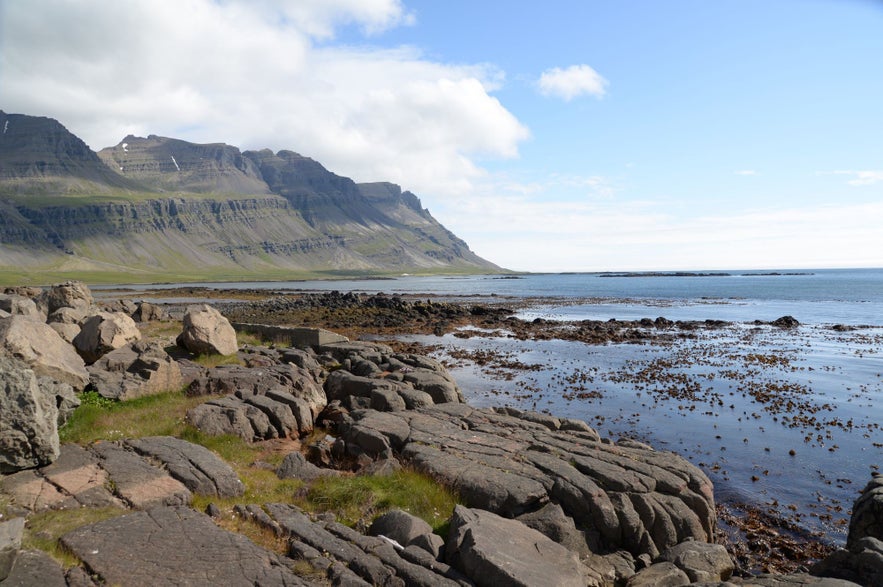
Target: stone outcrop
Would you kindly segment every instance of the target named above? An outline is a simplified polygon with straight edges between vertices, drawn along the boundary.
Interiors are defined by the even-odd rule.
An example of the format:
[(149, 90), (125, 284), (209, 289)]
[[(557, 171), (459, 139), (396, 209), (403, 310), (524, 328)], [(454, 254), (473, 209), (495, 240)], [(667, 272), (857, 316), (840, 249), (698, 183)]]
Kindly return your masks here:
[(527, 414), (514, 410), (475, 409), (462, 404), (445, 404), (413, 411), (383, 413), (372, 410), (355, 410), (339, 424), (339, 432), (349, 455), (376, 458), (397, 456), (456, 490), (466, 505), (513, 518), (539, 509), (549, 502), (558, 503), (579, 528), (585, 530), (588, 547), (594, 552), (611, 552), (621, 549), (655, 558), (664, 550), (688, 539), (706, 542), (713, 540), (715, 514), (711, 483), (703, 472), (679, 456), (630, 444), (618, 445), (604, 442), (593, 432), (554, 429), (554, 420), (541, 414)]
[(62, 308), (70, 308), (87, 312), (94, 306), (94, 300), (90, 290), (86, 284), (80, 281), (67, 281), (65, 283), (54, 285), (44, 292), (40, 299), (41, 303), (46, 305), (47, 313), (51, 314)]
[(11, 294), (0, 294), (0, 310), (12, 315), (21, 315), (42, 322), (46, 320), (46, 315), (39, 310), (35, 302), (29, 298), (23, 296)]
[(854, 504), (849, 529), (846, 548), (837, 551), (816, 565), (812, 570), (813, 575), (849, 580), (870, 587), (883, 587), (883, 475), (874, 472), (873, 477)]
[(72, 341), (78, 352), (83, 358), (85, 362), (91, 364), (107, 353), (141, 339), (141, 332), (132, 318), (121, 312), (108, 313), (102, 312), (87, 318), (83, 323), (79, 334)]
[(307, 584), (291, 572), (276, 554), (259, 547), (245, 537), (219, 528), (206, 516), (186, 507), (160, 507), (133, 513), (78, 528), (62, 536), (60, 542), (109, 585), (148, 586), (168, 584), (217, 585), (303, 585)]
[(182, 333), (176, 339), (177, 345), (197, 355), (204, 354), (210, 354), (231, 355), (236, 353), (238, 349), (235, 331), (227, 319), (220, 314), (217, 310), (206, 304), (189, 306), (184, 316)]
[(70, 385), (76, 390), (82, 390), (89, 381), (89, 376), (83, 360), (69, 343), (64, 340), (48, 325), (20, 316), (13, 316), (6, 318), (0, 318), (0, 352), (22, 360), (39, 376), (45, 376)]
[(100, 395), (109, 399), (128, 400), (143, 396), (178, 390), (182, 388), (184, 382), (179, 364), (169, 356), (160, 343), (140, 341), (129, 344), (105, 354), (94, 363), (87, 368), (92, 386)]
[(0, 355), (0, 475), (49, 464), (58, 457), (60, 450), (58, 431), (58, 411), (54, 395), (41, 388), (34, 372), (21, 362)]

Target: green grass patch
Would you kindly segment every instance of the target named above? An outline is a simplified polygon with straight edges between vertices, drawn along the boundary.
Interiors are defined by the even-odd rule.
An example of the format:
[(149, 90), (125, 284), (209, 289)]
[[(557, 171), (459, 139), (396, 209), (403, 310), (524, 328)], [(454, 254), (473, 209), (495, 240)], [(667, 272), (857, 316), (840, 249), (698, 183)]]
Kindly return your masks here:
[(106, 507), (102, 508), (75, 508), (59, 510), (50, 510), (30, 515), (27, 519), (22, 545), (23, 549), (38, 549), (44, 551), (57, 560), (66, 568), (79, 564), (79, 560), (60, 545), (59, 538), (66, 533), (79, 527), (115, 517), (127, 513), (127, 511), (116, 507)]
[(115, 440), (159, 435), (180, 436), (187, 427), (184, 421), (186, 411), (206, 401), (207, 397), (187, 397), (180, 391), (159, 394), (122, 402), (107, 400), (95, 393), (80, 394), (82, 404), (73, 413), (69, 421), (59, 432), (60, 441), (86, 444), (99, 440)]
[(341, 522), (353, 527), (360, 522), (368, 524), (378, 516), (392, 509), (401, 509), (425, 520), (437, 531), (443, 530), (454, 507), (460, 501), (454, 493), (425, 474), (412, 470), (404, 469), (387, 476), (326, 477), (318, 479), (309, 486), (295, 503), (307, 511), (334, 513)]
[(226, 365), (243, 365), (243, 361), (235, 354), (228, 355), (208, 354), (206, 355), (196, 355), (192, 360), (196, 363), (204, 367), (211, 368)]

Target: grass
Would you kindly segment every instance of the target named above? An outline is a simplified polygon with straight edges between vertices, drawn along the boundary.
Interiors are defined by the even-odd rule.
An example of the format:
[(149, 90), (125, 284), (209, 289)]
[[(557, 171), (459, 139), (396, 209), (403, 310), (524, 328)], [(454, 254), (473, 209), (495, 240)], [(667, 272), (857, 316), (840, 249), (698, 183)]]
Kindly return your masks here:
[(49, 510), (33, 514), (28, 517), (22, 543), (23, 549), (38, 549), (46, 552), (61, 563), (63, 567), (67, 568), (78, 565), (80, 561), (60, 545), (59, 538), (66, 533), (77, 528), (121, 515), (127, 513), (126, 510), (114, 507), (102, 508), (75, 508), (59, 510)]

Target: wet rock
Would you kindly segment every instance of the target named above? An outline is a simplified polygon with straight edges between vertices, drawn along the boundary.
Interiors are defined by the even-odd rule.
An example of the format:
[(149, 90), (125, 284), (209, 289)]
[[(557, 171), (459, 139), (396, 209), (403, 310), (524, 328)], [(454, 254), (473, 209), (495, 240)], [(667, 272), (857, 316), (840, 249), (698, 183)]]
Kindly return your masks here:
[(187, 507), (159, 507), (146, 511), (137, 512), (78, 528), (62, 536), (60, 542), (107, 583), (131, 586), (149, 586), (167, 584), (220, 585), (301, 585), (306, 584), (291, 572), (276, 554), (259, 547), (245, 537), (219, 528), (209, 517)]
[(138, 341), (109, 352), (87, 368), (92, 386), (100, 395), (109, 399), (126, 400), (180, 389), (183, 385), (183, 378), (178, 363), (169, 356), (159, 342)]
[(110, 313), (102, 312), (96, 315), (91, 316), (82, 324), (80, 333), (72, 341), (75, 347), (86, 363), (93, 363), (107, 353), (141, 339), (141, 333), (134, 321), (127, 315), (121, 312)]
[(478, 585), (530, 585), (583, 586), (587, 584), (585, 571), (580, 563), (577, 555), (538, 532), (515, 520), (506, 519), (489, 512), (457, 506), (451, 519), (449, 536), (446, 545), (446, 556), (448, 563), (459, 570)]
[(235, 331), (228, 320), (215, 309), (207, 304), (188, 306), (183, 321), (183, 330), (176, 340), (177, 345), (195, 354), (210, 354), (231, 355), (236, 353), (238, 349)]
[(781, 328), (794, 328), (800, 325), (799, 321), (792, 316), (788, 315), (779, 318), (771, 322), (771, 325)]
[(195, 494), (225, 498), (241, 496), (244, 492), (244, 486), (230, 465), (206, 448), (174, 437), (164, 436), (127, 440), (126, 444), (134, 449), (139, 454), (161, 462), (170, 475), (182, 483)]
[(48, 464), (55, 460), (60, 454), (58, 430), (58, 411), (54, 393), (42, 389), (34, 372), (23, 362), (0, 355), (0, 473), (5, 474)]
[(78, 355), (73, 346), (61, 338), (50, 326), (19, 316), (12, 316), (7, 318), (0, 318), (0, 353), (15, 357), (23, 361), (39, 376), (49, 377), (61, 382), (70, 384), (77, 391), (82, 390), (89, 381), (89, 376), (82, 358)]

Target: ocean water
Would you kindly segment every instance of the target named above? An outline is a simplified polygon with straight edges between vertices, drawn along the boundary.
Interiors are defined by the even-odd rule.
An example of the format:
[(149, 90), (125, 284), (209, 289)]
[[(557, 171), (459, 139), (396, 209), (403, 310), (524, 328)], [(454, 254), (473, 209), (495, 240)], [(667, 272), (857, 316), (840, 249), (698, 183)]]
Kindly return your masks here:
[[(664, 317), (673, 320), (725, 320), (732, 324), (719, 329), (701, 329), (667, 343), (589, 345), (565, 340), (519, 341), (505, 331), (490, 331), (478, 336), (403, 336), (435, 347), (434, 356), (446, 361), (471, 404), (483, 406), (508, 405), (584, 419), (607, 437), (629, 436), (678, 453), (702, 467), (714, 481), (718, 502), (755, 506), (836, 543), (844, 543), (851, 505), (874, 471), (883, 467), (883, 284), (883, 269), (856, 270), (713, 271), (693, 276), (658, 275), (536, 274), (517, 276), (416, 277), (376, 280), (202, 284), (183, 285), (280, 290), (383, 292), (440, 296), (464, 301), (512, 303), (524, 320), (618, 320)], [(782, 329), (764, 324), (787, 314), (801, 322), (798, 328)], [(470, 359), (475, 352), (494, 354), (499, 360), (483, 366)]]

